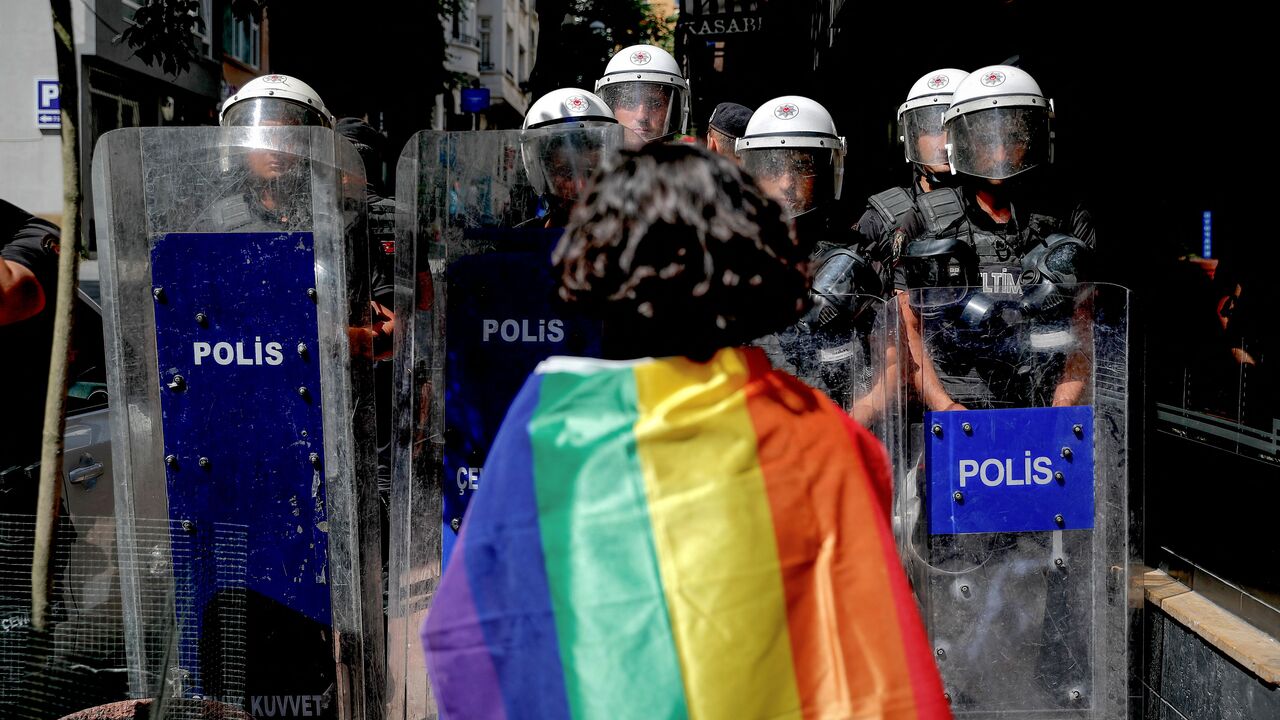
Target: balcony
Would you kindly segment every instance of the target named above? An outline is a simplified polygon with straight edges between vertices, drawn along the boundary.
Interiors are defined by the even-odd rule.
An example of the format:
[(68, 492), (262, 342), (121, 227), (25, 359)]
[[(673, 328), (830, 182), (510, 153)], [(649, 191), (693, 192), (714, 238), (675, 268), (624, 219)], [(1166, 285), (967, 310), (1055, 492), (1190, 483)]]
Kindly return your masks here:
[(451, 44), (474, 48), (478, 50), (480, 46), (479, 38), (462, 33), (451, 34), (450, 41)]
[(472, 77), (479, 77), (480, 44), (479, 39), (473, 36), (460, 33), (448, 34), (448, 49), (446, 63), (446, 68), (449, 72), (460, 73)]

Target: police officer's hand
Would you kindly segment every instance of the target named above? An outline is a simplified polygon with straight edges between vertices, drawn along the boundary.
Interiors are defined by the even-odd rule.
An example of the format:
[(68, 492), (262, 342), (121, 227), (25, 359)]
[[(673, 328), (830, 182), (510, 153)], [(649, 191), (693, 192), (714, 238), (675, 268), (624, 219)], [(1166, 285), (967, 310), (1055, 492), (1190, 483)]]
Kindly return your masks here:
[(372, 327), (373, 336), (372, 349), (376, 361), (389, 359), (392, 354), (392, 340), (395, 327), (395, 314), (384, 305), (376, 301), (371, 301)]

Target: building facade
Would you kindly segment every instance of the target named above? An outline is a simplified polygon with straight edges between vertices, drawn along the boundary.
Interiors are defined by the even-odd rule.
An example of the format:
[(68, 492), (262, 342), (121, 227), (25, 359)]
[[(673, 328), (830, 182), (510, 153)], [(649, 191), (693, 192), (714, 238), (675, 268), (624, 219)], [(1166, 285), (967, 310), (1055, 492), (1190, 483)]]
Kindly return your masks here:
[[(126, 44), (114, 42), (140, 7), (136, 0), (87, 0), (71, 3), (79, 79), (81, 166), (86, 248), (94, 251), (91, 176), (93, 146), (103, 134), (121, 127), (216, 124), (219, 103), (233, 88), (266, 70), (265, 17), (237, 21), (230, 12), (230, 0), (202, 0), (200, 7), (203, 28), (193, 27), (200, 54), (187, 70), (173, 77), (139, 59)], [(58, 111), (40, 107), (39, 88), (47, 88), (58, 79), (49, 5), (42, 0), (13, 0), (5, 6), (5, 20), (0, 26), (0, 94), (0, 150), (0, 197), (56, 222), (62, 222), (62, 173), (60, 132), (57, 123), (48, 122)]]
[[(535, 60), (539, 23), (533, 0), (476, 0), (445, 22), (444, 34), (447, 50), (446, 70), (454, 76), (448, 92), (437, 96), (432, 125), (435, 129), (461, 130), (519, 128), (529, 104), (528, 80)], [(489, 106), (473, 112), (464, 107), (463, 89), (482, 88), (489, 90)]]

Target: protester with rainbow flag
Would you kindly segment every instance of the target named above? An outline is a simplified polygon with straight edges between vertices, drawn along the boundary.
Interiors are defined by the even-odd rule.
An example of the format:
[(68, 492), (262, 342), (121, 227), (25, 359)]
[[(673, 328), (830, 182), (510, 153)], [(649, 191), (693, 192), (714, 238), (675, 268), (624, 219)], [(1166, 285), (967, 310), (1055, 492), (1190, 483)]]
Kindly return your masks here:
[(789, 233), (779, 208), (730, 162), (688, 145), (652, 145), (623, 155), (616, 168), (600, 177), (575, 212), (554, 258), (564, 299), (603, 316), (608, 359), (553, 358), (540, 364), (511, 407), (486, 461), (484, 484), (475, 496), (423, 630), (428, 669), (442, 716), (448, 718), (944, 718), (950, 715), (921, 621), (897, 557), (888, 522), (890, 471), (883, 447), (820, 393), (771, 367), (761, 351), (744, 344), (794, 323), (807, 305), (806, 253)]

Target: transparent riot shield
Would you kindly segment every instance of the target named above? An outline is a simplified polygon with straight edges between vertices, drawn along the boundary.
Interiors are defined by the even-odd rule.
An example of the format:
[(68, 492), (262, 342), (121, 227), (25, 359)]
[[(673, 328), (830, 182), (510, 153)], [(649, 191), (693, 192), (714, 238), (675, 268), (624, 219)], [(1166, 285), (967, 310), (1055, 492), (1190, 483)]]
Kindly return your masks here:
[[(786, 330), (757, 340), (755, 344), (763, 349), (773, 365), (821, 391), (885, 444), (892, 468), (901, 467), (905, 460), (905, 374), (899, 363), (906, 356), (903, 346), (898, 299), (873, 295), (828, 293), (798, 322)], [(883, 499), (888, 513), (902, 500), (896, 493)], [(894, 510), (891, 514), (896, 521), (903, 514)], [(895, 536), (900, 542), (902, 535), (895, 527)]]
[(188, 707), (193, 700), (215, 701), (258, 717), (379, 717), (384, 683), (371, 363), (368, 249), (363, 166), (354, 148), (326, 129), (299, 127), (260, 128), (133, 128), (105, 134), (95, 149), (93, 175), (103, 297), (114, 467), (117, 545), (131, 695)]
[(764, 349), (772, 364), (822, 391), (838, 405), (892, 447), (887, 435), (902, 424), (887, 414), (901, 409), (901, 377), (897, 369), (899, 333), (897, 300), (862, 294), (837, 295), (828, 293), (824, 303), (817, 304), (797, 323), (786, 330), (760, 339), (755, 344)]
[(412, 137), (398, 163), (396, 280), (395, 397), (388, 631), (389, 718), (420, 718), (434, 715), (418, 631), (473, 492), (481, 485), (486, 454), (510, 402), (539, 361), (553, 355), (598, 356), (603, 338), (598, 323), (569, 312), (556, 295), (550, 259), (570, 209), (592, 173), (623, 145), (624, 128), (614, 126), (516, 131), (454, 132), (423, 131)]
[(1127, 713), (1129, 616), (1126, 581), (1130, 556), (1127, 471), (1128, 395), (1128, 291), (1115, 285), (1041, 287), (1025, 294), (999, 294), (964, 288), (912, 290), (902, 314), (906, 362), (901, 363), (905, 424), (896, 475), (895, 527), (953, 711), (958, 717), (1117, 718)]

